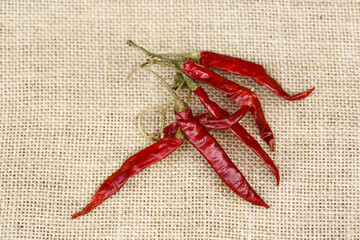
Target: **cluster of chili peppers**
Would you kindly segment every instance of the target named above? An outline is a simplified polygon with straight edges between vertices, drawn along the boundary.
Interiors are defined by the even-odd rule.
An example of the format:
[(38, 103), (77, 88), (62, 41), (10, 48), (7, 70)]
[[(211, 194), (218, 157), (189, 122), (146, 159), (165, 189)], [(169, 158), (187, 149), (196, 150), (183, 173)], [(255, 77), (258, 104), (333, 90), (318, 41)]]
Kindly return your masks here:
[[(207, 131), (211, 129), (229, 129), (233, 134), (256, 154), (257, 154), (275, 176), (278, 186), (280, 181), (280, 174), (274, 162), (255, 139), (238, 123), (247, 112), (251, 113), (254, 117), (262, 138), (274, 152), (274, 136), (266, 120), (259, 100), (251, 87), (231, 81), (212, 71), (209, 67), (217, 68), (235, 74), (252, 78), (258, 83), (267, 87), (275, 94), (287, 100), (297, 100), (302, 99), (310, 95), (314, 88), (291, 97), (276, 81), (267, 74), (264, 68), (260, 65), (237, 58), (206, 51), (200, 53), (178, 54), (153, 54), (129, 40), (127, 44), (140, 50), (148, 56), (148, 60), (129, 74), (128, 78), (138, 70), (144, 70), (153, 74), (162, 82), (173, 97), (162, 111), (162, 121), (160, 133), (149, 135), (141, 128), (141, 118), (143, 114), (139, 117), (139, 128), (146, 137), (156, 140), (156, 142), (127, 159), (118, 171), (106, 179), (92, 198), (90, 203), (80, 212), (73, 215), (72, 219), (87, 214), (112, 195), (119, 191), (129, 178), (151, 165), (160, 161), (176, 150), (183, 142), (185, 138), (196, 148), (209, 163), (224, 182), (228, 186), (237, 194), (248, 202), (267, 208), (270, 208), (252, 188), (245, 178), (213, 136)], [(216, 103), (211, 100), (205, 91), (197, 82), (206, 84), (226, 94), (228, 98), (236, 103), (241, 108), (231, 115)], [(188, 100), (193, 92), (213, 118), (206, 113), (197, 116), (193, 115), (188, 103), (184, 102), (176, 93), (184, 87), (186, 82), (189, 91)], [(177, 71), (172, 88), (160, 76), (147, 67), (154, 64), (164, 65)], [(165, 127), (165, 114), (172, 100), (174, 101), (175, 122)]]

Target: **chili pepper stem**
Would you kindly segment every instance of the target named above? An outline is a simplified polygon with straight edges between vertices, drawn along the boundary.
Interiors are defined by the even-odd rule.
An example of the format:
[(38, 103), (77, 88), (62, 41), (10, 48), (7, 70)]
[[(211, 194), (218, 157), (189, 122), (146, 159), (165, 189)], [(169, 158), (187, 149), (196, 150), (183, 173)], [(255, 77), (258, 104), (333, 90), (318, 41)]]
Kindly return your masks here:
[[(155, 54), (139, 46), (129, 39), (127, 42), (128, 45), (133, 47), (141, 51), (147, 55), (151, 60), (149, 63), (144, 63), (147, 64), (154, 64), (164, 65), (174, 69), (181, 74), (184, 78), (187, 84), (192, 91), (196, 89), (199, 85), (186, 76), (181, 70), (181, 67), (183, 63), (184, 62), (165, 57), (159, 54)], [(152, 59), (154, 57), (158, 58), (162, 60), (164, 61), (159, 61)]]
[(149, 139), (156, 141), (159, 140), (159, 135), (161, 135), (161, 138), (164, 136), (160, 134), (161, 132), (162, 134), (162, 130), (159, 134), (148, 134), (143, 128), (142, 125), (142, 119), (144, 115), (150, 112), (159, 111), (163, 110), (160, 108), (152, 108), (142, 112), (139, 116), (138, 119), (138, 123), (137, 123), (139, 131), (140, 131), (142, 135)]
[(130, 84), (130, 78), (137, 72), (143, 69), (141, 68), (143, 67), (137, 67), (133, 69), (132, 69), (128, 75), (127, 76), (125, 80), (127, 84)]
[(155, 72), (149, 69), (144, 67), (140, 67), (140, 69), (142, 69), (151, 73), (164, 85), (172, 96), (174, 100), (175, 104), (175, 108), (174, 106), (175, 111), (180, 112), (186, 109), (187, 108), (187, 104), (180, 98), (166, 81)]
[[(186, 81), (182, 75), (180, 74), (182, 73), (177, 73), (174, 78), (176, 80), (174, 81), (180, 82), (181, 80), (181, 85), (179, 85), (182, 89), (182, 86)], [(192, 91), (189, 87), (189, 89), (187, 97), (186, 104), (189, 105), (191, 99)], [(174, 92), (178, 93), (178, 89)]]
[(134, 42), (130, 40), (129, 39), (126, 43), (130, 46), (135, 48), (141, 51), (151, 58), (152, 57), (156, 57), (165, 61), (167, 61), (175, 64), (179, 61), (173, 60), (175, 59), (168, 58), (159, 54), (155, 54), (134, 43)]
[(179, 128), (176, 133), (175, 135), (175, 139), (176, 138), (184, 139), (185, 137), (180, 128)]
[[(185, 82), (185, 79), (179, 86), (175, 93), (166, 81), (156, 73), (153, 71), (147, 68), (143, 67), (136, 67), (138, 68), (134, 68), (128, 75), (126, 79), (129, 83), (130, 81), (130, 77), (135, 73), (138, 71), (143, 70), (148, 72), (152, 74), (162, 82), (168, 89), (173, 96), (173, 97), (167, 104), (163, 110), (161, 111), (162, 119), (160, 134), (161, 138), (163, 137), (163, 132), (165, 121), (165, 116), (168, 108), (172, 101), (173, 100), (178, 98), (182, 102), (181, 104), (178, 100), (178, 107), (174, 107), (177, 108), (184, 110), (185, 109), (187, 105), (178, 97), (176, 93), (179, 92)], [(147, 134), (143, 129), (141, 124), (142, 120), (142, 116), (149, 112), (158, 110), (151, 109), (144, 112), (139, 116), (138, 123), (138, 127), (141, 133), (147, 138), (154, 140), (156, 140), (156, 136)], [(185, 104), (186, 105), (183, 109), (183, 107), (179, 105), (181, 105)], [(175, 101), (175, 105), (177, 105), (177, 101)]]
[(161, 56), (168, 57), (168, 56), (175, 57), (180, 57), (188, 59), (195, 61), (199, 61), (200, 57), (200, 53), (196, 52), (191, 52), (193, 53), (179, 53), (181, 54), (175, 53), (170, 53), (160, 54)]
[(237, 84), (253, 92), (255, 91), (255, 88), (252, 86), (250, 86), (240, 82), (236, 82)]
[[(167, 111), (170, 105), (173, 100), (173, 98), (171, 98), (168, 102), (164, 108), (161, 112), (162, 118), (161, 126), (160, 130), (161, 134), (161, 138), (163, 138), (164, 135), (163, 130), (165, 126), (165, 120)], [(177, 94), (183, 86), (185, 82), (185, 80), (183, 80), (180, 84), (175, 91)], [(188, 105), (188, 102), (187, 103)]]
[(191, 99), (192, 91), (193, 90), (189, 89), (188, 96), (187, 97), (186, 104), (189, 105)]
[[(153, 60), (152, 60), (151, 64), (157, 64), (166, 66), (172, 68), (179, 73), (180, 73), (186, 82), (190, 90), (193, 91), (197, 89), (200, 85), (198, 84), (190, 78), (185, 74), (183, 72), (178, 66), (171, 63), (165, 61)], [(179, 62), (177, 63), (182, 65), (182, 62)]]
[(181, 83), (185, 82), (180, 73), (176, 73), (173, 79), (173, 84), (171, 85), (172, 89), (176, 90), (179, 86)]
[(187, 107), (187, 105), (177, 94), (166, 81), (154, 72), (152, 70), (146, 69), (154, 73), (157, 77), (167, 89), (172, 96), (175, 104), (174, 109), (176, 112), (180, 112), (186, 109)]

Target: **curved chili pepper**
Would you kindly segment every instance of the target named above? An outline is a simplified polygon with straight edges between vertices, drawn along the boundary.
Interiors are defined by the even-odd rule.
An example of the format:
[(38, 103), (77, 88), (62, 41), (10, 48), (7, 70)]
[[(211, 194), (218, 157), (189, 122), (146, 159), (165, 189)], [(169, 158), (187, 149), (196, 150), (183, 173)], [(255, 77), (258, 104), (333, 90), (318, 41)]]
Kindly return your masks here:
[(250, 111), (254, 116), (257, 124), (260, 131), (261, 136), (270, 147), (273, 152), (274, 150), (274, 139), (273, 134), (265, 118), (260, 102), (255, 94), (251, 91), (219, 75), (213, 71), (206, 67), (200, 64), (193, 61), (186, 61), (183, 65), (182, 69), (185, 74), (191, 78), (209, 85), (226, 94), (228, 98), (232, 100), (236, 103), (241, 107), (246, 106), (250, 106)]
[(200, 53), (199, 62), (207, 66), (217, 68), (230, 73), (234, 74), (253, 78), (257, 83), (265, 86), (271, 91), (278, 96), (291, 101), (295, 100), (299, 100), (305, 98), (310, 95), (312, 91), (314, 91), (315, 87), (307, 91), (291, 96), (286, 92), (276, 80), (269, 76), (264, 67), (258, 64), (251, 62), (238, 58), (224, 55), (208, 51), (204, 51)]
[[(105, 201), (109, 197), (119, 191), (129, 178), (133, 176), (151, 165), (156, 163), (160, 161), (166, 157), (178, 148), (184, 141), (180, 138), (174, 138), (174, 131), (170, 131), (167, 137), (162, 139), (137, 153), (125, 161), (119, 170), (113, 174), (107, 179), (104, 182), (99, 188), (92, 198), (90, 203), (80, 212), (73, 215), (72, 218), (77, 218), (88, 213)], [(172, 130), (179, 128), (175, 126)]]
[(247, 106), (241, 108), (232, 115), (230, 117), (230, 114), (227, 116), (221, 119), (213, 119), (207, 118), (207, 120), (205, 124), (205, 127), (208, 129), (216, 129), (220, 130), (222, 129), (226, 129), (238, 123), (249, 110), (249, 107)]
[(295, 100), (299, 100), (305, 98), (311, 94), (315, 89), (315, 87), (304, 92), (291, 96), (286, 92), (276, 80), (269, 76), (264, 67), (258, 64), (238, 58), (225, 55), (208, 51), (204, 51), (199, 53), (172, 54), (163, 54), (160, 56), (171, 56), (182, 57), (186, 58), (190, 60), (197, 61), (204, 65), (211, 67), (217, 68), (230, 73), (242, 76), (250, 77), (258, 83), (265, 86), (276, 95), (283, 98), (291, 101)]
[[(278, 170), (275, 164), (266, 152), (262, 148), (260, 144), (238, 123), (236, 123), (228, 128), (234, 135), (248, 147), (256, 154), (257, 154), (273, 173), (275, 177), (277, 182), (277, 187), (280, 182), (280, 175)], [(200, 100), (210, 113), (215, 117), (221, 118), (225, 118), (231, 115), (214, 102), (210, 100), (205, 92), (201, 86), (194, 92), (198, 96)], [(209, 119), (208, 113), (198, 115), (193, 117), (204, 127), (208, 129), (208, 125)], [(165, 138), (170, 133), (176, 131), (179, 126), (177, 122), (175, 122), (164, 128)]]
[(216, 140), (194, 117), (190, 108), (188, 107), (184, 110), (179, 112), (175, 111), (175, 117), (184, 135), (195, 148), (199, 151), (225, 183), (229, 187), (238, 195), (247, 201), (259, 206), (269, 207), (253, 189), (242, 174), (234, 164)]
[[(208, 129), (213, 129), (220, 130), (229, 128), (234, 125), (243, 118), (243, 117), (248, 111), (248, 107), (243, 107), (232, 115), (228, 114), (228, 116), (222, 118), (216, 119), (214, 119), (210, 118), (208, 113), (205, 113), (200, 115), (194, 116), (195, 119), (200, 122), (202, 126)], [(165, 137), (171, 135), (173, 135), (177, 131), (179, 126), (175, 122), (165, 127), (163, 131)]]
[(225, 183), (227, 185), (242, 198), (256, 205), (263, 206), (268, 209), (269, 207), (253, 189), (225, 152), (217, 141), (199, 122), (193, 115), (191, 109), (178, 96), (162, 78), (159, 78), (172, 95), (175, 104), (174, 109), (175, 117), (180, 128), (183, 134), (195, 148), (199, 151)]
[[(238, 123), (236, 123), (228, 128), (232, 133), (256, 154), (261, 158), (263, 162), (267, 165), (274, 175), (277, 181), (277, 185), (279, 185), (280, 179), (279, 171), (274, 163), (267, 153), (263, 150), (260, 144)], [(201, 102), (212, 115), (216, 118), (225, 118), (230, 115), (227, 111), (223, 109), (216, 103), (210, 100), (207, 94), (202, 87), (198, 87), (197, 89), (193, 91), (198, 97)], [(207, 123), (202, 123), (203, 126)]]

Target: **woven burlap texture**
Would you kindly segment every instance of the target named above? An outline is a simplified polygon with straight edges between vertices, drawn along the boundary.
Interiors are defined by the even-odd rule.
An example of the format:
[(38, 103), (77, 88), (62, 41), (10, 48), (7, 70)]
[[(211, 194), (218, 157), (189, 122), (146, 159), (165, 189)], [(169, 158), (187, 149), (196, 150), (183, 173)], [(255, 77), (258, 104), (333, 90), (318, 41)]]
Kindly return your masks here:
[[(360, 239), (359, 227), (360, 203), (359, 165), (360, 21), (360, 1), (354, 1), (155, 1), (25, 1), (11, 1), (1, 0), (0, 5), (0, 175), (1, 182), (0, 239)], [(253, 118), (249, 114), (240, 122), (262, 145), (272, 158), (281, 172), (281, 184), (276, 188), (274, 178), (258, 157), (228, 131), (211, 131), (254, 188), (272, 208), (267, 210), (250, 204), (233, 193), (220, 179), (202, 156), (187, 142), (167, 158), (130, 179), (120, 191), (88, 215), (71, 221), (71, 215), (85, 207), (100, 184), (130, 156), (153, 143), (141, 135), (137, 128), (137, 117), (142, 111), (163, 106), (170, 96), (154, 77), (146, 73), (136, 73), (128, 85), (125, 80), (127, 74), (146, 60), (146, 56), (125, 44), (128, 38), (155, 52), (185, 52), (209, 50), (239, 57), (262, 64), (267, 70), (289, 93), (294, 94), (316, 86), (315, 92), (307, 99), (291, 102), (278, 97), (248, 78), (218, 72), (231, 79), (254, 86), (276, 139), (276, 151), (272, 152), (259, 136)], [(230, 111), (238, 109), (222, 94), (204, 85), (211, 98)], [(155, 113), (144, 116), (145, 129), (150, 132), (156, 130), (160, 121), (160, 116)], [(171, 69), (157, 67), (153, 69), (170, 82), (174, 73)], [(191, 106), (196, 115), (205, 111), (196, 98), (192, 97)], [(175, 117), (168, 111), (167, 123), (173, 121)]]

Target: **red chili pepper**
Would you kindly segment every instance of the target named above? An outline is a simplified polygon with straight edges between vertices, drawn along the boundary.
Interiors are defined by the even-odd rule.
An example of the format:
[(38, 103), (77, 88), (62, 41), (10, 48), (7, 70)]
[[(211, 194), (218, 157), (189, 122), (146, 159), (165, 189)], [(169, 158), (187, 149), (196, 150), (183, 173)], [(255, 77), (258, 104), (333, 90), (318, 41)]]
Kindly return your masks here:
[(110, 176), (100, 187), (97, 191), (92, 198), (90, 203), (80, 212), (73, 215), (72, 218), (76, 218), (83, 215), (87, 214), (102, 203), (108, 198), (112, 195), (119, 191), (129, 178), (133, 176), (151, 165), (156, 163), (160, 161), (166, 157), (178, 148), (184, 141), (180, 138), (175, 138), (175, 134), (177, 130), (178, 126), (173, 126), (172, 130), (176, 129), (176, 131), (171, 131), (167, 132), (168, 136), (153, 144), (137, 153), (125, 161), (119, 170)]
[(246, 106), (241, 108), (232, 115), (229, 114), (229, 115), (223, 118), (219, 119), (210, 119), (208, 115), (207, 116), (204, 122), (205, 125), (204, 126), (208, 129), (215, 129), (220, 130), (229, 128), (235, 124), (237, 124), (245, 115), (249, 110), (249, 107)]
[(246, 106), (250, 106), (250, 111), (254, 116), (257, 124), (260, 131), (261, 136), (265, 141), (270, 146), (272, 151), (274, 151), (274, 139), (273, 134), (266, 120), (259, 101), (255, 93), (217, 74), (213, 71), (206, 67), (200, 64), (193, 61), (186, 61), (183, 65), (182, 69), (186, 75), (193, 79), (207, 84), (225, 93), (229, 99), (233, 100), (236, 103), (241, 107)]
[(184, 135), (195, 148), (199, 151), (225, 183), (228, 186), (236, 193), (244, 199), (256, 205), (262, 206), (270, 208), (252, 188), (245, 178), (231, 160), (216, 140), (194, 117), (190, 108), (188, 107), (184, 110), (179, 112), (175, 111), (175, 117)]
[(174, 98), (175, 105), (174, 110), (177, 123), (184, 135), (195, 148), (199, 151), (225, 183), (236, 193), (244, 199), (256, 205), (262, 206), (270, 208), (252, 188), (245, 178), (231, 160), (216, 140), (199, 122), (193, 115), (191, 110), (177, 95), (165, 81), (160, 78)]
[(179, 127), (177, 123), (175, 122), (167, 126), (163, 129), (164, 137), (165, 138), (171, 136), (173, 136), (174, 137), (177, 132)]
[(250, 77), (254, 79), (257, 83), (265, 86), (271, 91), (278, 96), (291, 101), (295, 100), (299, 100), (305, 98), (311, 94), (315, 90), (315, 86), (311, 89), (301, 93), (291, 96), (286, 92), (276, 80), (269, 76), (264, 67), (258, 64), (238, 58), (216, 53), (208, 51), (204, 51), (199, 53), (175, 54), (165, 54), (161, 56), (174, 56), (183, 57), (187, 58), (191, 60), (197, 61), (204, 65), (211, 67), (217, 68), (230, 73), (242, 76)]
[[(267, 165), (274, 175), (277, 181), (277, 185), (279, 185), (280, 179), (279, 171), (274, 163), (267, 153), (263, 150), (261, 146), (238, 122), (234, 124), (227, 128), (232, 131), (234, 135), (248, 147), (263, 160), (263, 162)], [(214, 117), (221, 118), (225, 118), (231, 115), (220, 107), (214, 102), (209, 99), (205, 91), (200, 87), (193, 92), (198, 96), (200, 100), (207, 109)], [(207, 112), (204, 114), (198, 115), (193, 117), (204, 127), (208, 128), (209, 117)], [(180, 126), (175, 122), (164, 128), (165, 138), (168, 133), (172, 132)]]
[[(280, 179), (279, 171), (276, 166), (272, 160), (268, 155), (262, 148), (260, 144), (238, 123), (236, 123), (228, 128), (232, 133), (248, 147), (254, 151), (263, 161), (269, 168), (273, 173), (277, 181), (277, 185), (279, 185)], [(226, 111), (227, 110), (222, 109), (219, 105), (214, 102), (210, 100), (207, 94), (202, 87), (198, 87), (197, 89), (192, 92), (197, 95), (199, 99), (209, 112), (216, 118), (225, 118), (231, 115)]]
[(205, 51), (200, 53), (199, 62), (207, 66), (217, 68), (234, 74), (253, 78), (256, 82), (260, 84), (265, 86), (275, 94), (283, 98), (291, 101), (305, 98), (310, 95), (312, 91), (314, 91), (315, 87), (309, 90), (302, 93), (297, 94), (294, 96), (290, 96), (281, 86), (278, 82), (268, 75), (264, 67), (258, 64), (241, 59), (207, 51)]
[[(164, 128), (164, 132), (165, 138), (164, 138), (134, 155), (125, 161), (120, 169), (107, 179), (100, 187), (93, 197), (90, 203), (81, 212), (74, 214), (72, 218), (76, 218), (82, 215), (87, 214), (103, 202), (112, 195), (119, 191), (129, 178), (153, 164), (154, 164), (163, 159), (177, 149), (182, 144), (183, 140), (180, 138), (175, 138), (177, 132), (179, 127), (178, 123), (173, 123)], [(238, 122), (246, 113), (246, 109), (242, 108), (228, 118), (224, 119), (210, 119), (207, 113), (197, 116), (205, 125), (212, 129), (225, 129)]]
[[(196, 116), (193, 117), (196, 119), (201, 123), (201, 125), (208, 129), (213, 129), (220, 130), (229, 128), (234, 125), (238, 123), (248, 111), (248, 107), (244, 107), (236, 111), (233, 115), (227, 114), (229, 115), (222, 118), (214, 119), (210, 118), (208, 113), (203, 114)], [(163, 133), (164, 131), (164, 136), (167, 136), (172, 134), (177, 131), (178, 124), (173, 123), (164, 128)]]

